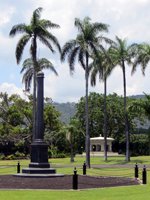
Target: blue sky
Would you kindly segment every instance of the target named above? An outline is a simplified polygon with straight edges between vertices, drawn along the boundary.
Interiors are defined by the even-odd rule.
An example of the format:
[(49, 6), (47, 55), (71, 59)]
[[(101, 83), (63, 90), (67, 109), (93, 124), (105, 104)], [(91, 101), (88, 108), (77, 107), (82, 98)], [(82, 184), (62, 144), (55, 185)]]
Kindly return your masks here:
[[(24, 87), (21, 80), (20, 70), (22, 66), (22, 62), (18, 65), (16, 64), (15, 53), (15, 47), (20, 36), (13, 38), (9, 38), (9, 32), (14, 24), (23, 23), (29, 24), (33, 10), (39, 7), (43, 7), (41, 18), (48, 19), (55, 23), (59, 24), (61, 28), (56, 30), (51, 30), (53, 34), (55, 34), (62, 46), (68, 40), (73, 39), (76, 35), (77, 31), (74, 27), (74, 21), (75, 17), (83, 19), (85, 16), (89, 16), (92, 22), (102, 22), (110, 25), (109, 32), (106, 36), (114, 39), (116, 35), (122, 38), (127, 38), (129, 44), (136, 42), (140, 43), (143, 42), (150, 42), (150, 11), (149, 13), (150, 4), (150, 0), (81, 0), (20, 0), (8, 0), (0, 2), (0, 60), (0, 92), (6, 92), (9, 94), (15, 93), (20, 94), (23, 98), (23, 91)], [(75, 101), (79, 101), (80, 97), (85, 95), (85, 89), (84, 72), (80, 65), (76, 63), (75, 68), (75, 72), (73, 76), (70, 76), (69, 68), (67, 63), (62, 64), (59, 60), (59, 54), (52, 55), (47, 48), (38, 43), (38, 57), (45, 57), (51, 61), (55, 67), (59, 75), (58, 77), (57, 77), (49, 71), (45, 71), (45, 96), (50, 97), (55, 101), (60, 102)], [(127, 66), (127, 95), (132, 95), (146, 93), (150, 93), (150, 76), (149, 78), (150, 70), (149, 65), (146, 70), (146, 75), (144, 78), (139, 67), (134, 75), (131, 78), (131, 68)], [(112, 93), (114, 92), (120, 95), (123, 95), (122, 70), (117, 66), (108, 80), (108, 93)], [(103, 93), (103, 83), (98, 82), (95, 88), (90, 87), (90, 91), (93, 91)], [(26, 58), (29, 57), (29, 50), (27, 46), (25, 49), (22, 61)]]

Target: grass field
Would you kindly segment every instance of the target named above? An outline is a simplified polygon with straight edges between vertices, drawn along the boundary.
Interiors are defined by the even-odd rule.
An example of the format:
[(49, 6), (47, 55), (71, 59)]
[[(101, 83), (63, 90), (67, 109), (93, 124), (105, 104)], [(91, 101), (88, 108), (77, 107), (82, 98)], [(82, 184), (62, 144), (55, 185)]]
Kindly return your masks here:
[[(135, 186), (117, 187), (111, 188), (93, 189), (89, 190), (71, 191), (34, 190), (0, 190), (0, 198), (3, 200), (32, 200), (36, 199), (37, 200), (71, 200), (79, 199), (88, 200), (126, 200), (124, 199), (131, 200), (146, 200), (150, 198), (150, 180), (149, 182), (150, 172), (148, 167), (147, 170), (148, 184), (144, 185)], [(91, 157), (91, 164), (95, 167), (87, 170), (87, 174), (91, 175), (106, 176), (123, 176), (134, 177), (134, 164), (137, 163), (141, 165), (140, 172), (140, 177), (141, 179), (142, 165), (150, 165), (150, 156), (134, 157), (131, 158), (131, 162), (126, 164), (125, 159), (122, 155), (118, 157), (109, 157), (107, 162), (103, 162), (103, 157)], [(75, 163), (70, 163), (70, 158), (60, 159), (50, 159), (50, 163), (52, 163), (52, 166), (55, 166), (57, 170), (57, 173), (72, 174), (75, 166), (77, 166), (78, 174), (82, 174), (82, 165), (85, 159), (84, 157), (79, 156), (75, 158)], [(17, 161), (0, 161), (0, 174), (11, 174), (16, 173), (16, 167)], [(21, 160), (20, 163), (23, 167), (29, 164), (29, 160)], [(106, 165), (105, 168), (99, 168), (99, 165)], [(120, 167), (117, 166), (120, 165)]]

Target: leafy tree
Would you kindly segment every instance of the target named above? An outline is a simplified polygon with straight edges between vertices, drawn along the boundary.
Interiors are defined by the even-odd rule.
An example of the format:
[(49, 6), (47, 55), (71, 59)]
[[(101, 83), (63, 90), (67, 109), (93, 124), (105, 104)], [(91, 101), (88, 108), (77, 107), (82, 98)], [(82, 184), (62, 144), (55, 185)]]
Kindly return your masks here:
[(10, 97), (5, 93), (1, 93), (0, 96), (1, 101), (0, 106), (0, 118), (1, 122), (0, 127), (0, 142), (3, 147), (7, 145), (8, 148), (6, 148), (7, 152), (11, 151), (13, 153), (11, 149), (14, 148), (14, 152), (17, 147), (18, 143), (20, 143), (20, 141), (22, 141), (22, 145), (21, 149), (27, 153), (29, 149), (27, 151), (27, 144), (29, 144), (31, 140), (31, 127), (32, 129), (31, 122), (32, 122), (31, 118), (31, 104), (22, 99), (17, 95), (11, 95)]
[(59, 117), (60, 119), (60, 114), (51, 103), (46, 102), (45, 105), (44, 109), (44, 113), (45, 131), (45, 137), (44, 137), (46, 142), (47, 142), (50, 147), (50, 148), (52, 152), (54, 148), (56, 152), (54, 153), (65, 152), (67, 148), (66, 147), (66, 139), (65, 135), (63, 131), (61, 131), (63, 127), (62, 122), (61, 124)]
[(42, 19), (41, 18), (41, 14), (42, 8), (40, 7), (36, 9), (33, 12), (30, 23), (29, 25), (23, 23), (19, 24), (13, 26), (9, 34), (12, 37), (19, 33), (23, 35), (18, 42), (16, 48), (16, 56), (17, 64), (19, 64), (21, 60), (24, 49), (28, 42), (31, 41), (30, 50), (30, 52), (33, 64), (34, 64), (34, 70), (33, 74), (34, 78), (34, 82), (33, 103), (33, 135), (35, 135), (36, 117), (36, 69), (38, 65), (37, 62), (37, 40), (38, 40), (44, 44), (45, 46), (49, 48), (52, 53), (54, 53), (54, 50), (51, 44), (52, 43), (60, 52), (60, 46), (57, 39), (53, 34), (48, 31), (48, 28), (52, 29), (53, 28), (59, 28), (59, 25), (55, 24), (48, 20)]
[[(1, 120), (0, 127), (0, 148), (1, 152), (6, 152), (6, 154), (9, 154), (14, 153), (17, 151), (27, 153), (25, 154), (29, 153), (29, 144), (31, 143), (32, 135), (31, 136), (32, 128), (32, 103), (33, 99), (32, 96), (29, 96), (29, 100), (25, 102), (25, 100), (20, 98), (20, 96), (16, 95), (14, 95), (8, 96), (7, 93), (1, 93), (0, 96), (0, 122)], [(69, 147), (68, 146), (65, 135), (60, 132), (63, 126), (61, 122), (60, 121), (60, 113), (56, 110), (54, 106), (46, 101), (45, 103), (44, 110), (45, 133), (45, 139), (48, 144), (51, 148), (53, 146), (58, 149), (56, 150), (59, 152), (68, 152)]]
[(82, 146), (82, 141), (84, 141), (83, 137), (84, 135), (80, 127), (79, 121), (77, 119), (73, 118), (71, 119), (69, 124), (64, 126), (64, 131), (66, 135), (66, 138), (69, 144), (70, 154), (70, 161), (73, 162), (74, 162), (74, 157), (77, 151), (79, 153), (83, 151)]
[[(111, 95), (108, 95), (106, 99), (107, 101), (107, 136), (109, 137), (113, 137), (115, 140), (115, 146), (117, 146), (113, 149), (116, 151), (124, 147), (118, 145), (123, 141), (125, 141), (125, 137), (123, 133), (125, 124), (124, 119), (124, 98), (119, 96), (115, 93)], [(91, 137), (96, 137), (100, 135), (101, 133), (104, 137), (104, 131), (103, 127), (104, 121), (104, 95), (95, 93), (90, 93), (88, 100), (89, 102), (89, 117), (90, 131)], [(142, 120), (143, 111), (139, 112), (139, 109), (133, 109), (133, 104), (137, 102), (137, 100), (128, 98), (127, 97), (128, 105), (127, 109), (128, 113), (128, 118), (130, 126), (130, 130), (132, 134), (136, 132), (136, 120), (134, 119)], [(86, 98), (82, 97), (77, 105), (77, 109), (76, 116), (80, 124), (80, 126), (84, 133), (85, 125), (85, 116), (84, 111), (85, 99)]]
[(145, 114), (148, 118), (149, 120), (150, 118), (150, 95), (145, 94), (145, 98), (142, 102), (141, 106), (144, 110)]
[(75, 59), (76, 61), (76, 58), (85, 71), (85, 87), (86, 93), (85, 91), (86, 101), (85, 107), (86, 125), (86, 140), (85, 144), (86, 150), (86, 163), (89, 168), (90, 166), (90, 140), (89, 129), (88, 108), (88, 89), (89, 69), (90, 71), (89, 65), (89, 61), (90, 55), (95, 54), (99, 48), (103, 48), (102, 45), (102, 41), (109, 41), (108, 39), (104, 37), (99, 34), (101, 32), (107, 32), (108, 30), (108, 25), (101, 23), (92, 23), (90, 22), (90, 18), (86, 17), (83, 20), (83, 21), (77, 18), (75, 20), (75, 27), (78, 29), (79, 33), (78, 33), (76, 38), (67, 42), (63, 47), (61, 56), (61, 60), (64, 61), (66, 57), (68, 57), (68, 61), (71, 72), (74, 72)]

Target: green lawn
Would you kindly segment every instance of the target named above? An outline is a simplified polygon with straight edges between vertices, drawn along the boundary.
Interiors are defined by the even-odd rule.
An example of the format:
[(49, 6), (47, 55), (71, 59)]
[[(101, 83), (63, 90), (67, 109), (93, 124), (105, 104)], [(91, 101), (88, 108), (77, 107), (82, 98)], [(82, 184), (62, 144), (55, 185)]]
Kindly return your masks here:
[(87, 190), (77, 191), (56, 191), (32, 190), (28, 190), (22, 191), (24, 190), (16, 191), (7, 190), (3, 191), (0, 191), (0, 196), (2, 200), (28, 200), (56, 200), (83, 200), (131, 200), (144, 200), (149, 199), (150, 195), (150, 188), (147, 184), (147, 186), (140, 185), (142, 186), (121, 187), (112, 188), (100, 189)]
[[(94, 189), (90, 190), (72, 191), (68, 191), (34, 190), (0, 190), (0, 198), (3, 200), (28, 200), (26, 199), (32, 200), (36, 199), (37, 200), (47, 200), (49, 199), (56, 200), (54, 199), (69, 200), (83, 199), (88, 200), (126, 200), (124, 199), (132, 200), (144, 200), (150, 198), (150, 180), (149, 182), (150, 172), (147, 168), (148, 180), (148, 185), (131, 186), (121, 187), (110, 188)], [(101, 165), (105, 164), (109, 166), (105, 168), (100, 168), (96, 167), (96, 168), (87, 169), (87, 174), (99, 176), (123, 176), (134, 177), (134, 165), (136, 162), (143, 165), (146, 164), (146, 165), (150, 164), (150, 156), (134, 157), (131, 158), (131, 162), (126, 164), (125, 159), (122, 155), (118, 157), (110, 157), (107, 162), (103, 162), (103, 157), (91, 157), (91, 165)], [(85, 159), (85, 158), (79, 156), (75, 158), (75, 163), (70, 163), (70, 158), (60, 159), (50, 159), (50, 163), (57, 168), (57, 173), (72, 174), (75, 165), (79, 174), (82, 174), (82, 165)], [(9, 174), (16, 173), (16, 167), (17, 161), (0, 161), (0, 174)], [(29, 160), (20, 160), (21, 166), (26, 166), (29, 164)], [(115, 168), (114, 165), (118, 165), (118, 164), (124, 167)], [(128, 164), (132, 164), (133, 168), (128, 166)], [(142, 170), (140, 167), (140, 179)]]

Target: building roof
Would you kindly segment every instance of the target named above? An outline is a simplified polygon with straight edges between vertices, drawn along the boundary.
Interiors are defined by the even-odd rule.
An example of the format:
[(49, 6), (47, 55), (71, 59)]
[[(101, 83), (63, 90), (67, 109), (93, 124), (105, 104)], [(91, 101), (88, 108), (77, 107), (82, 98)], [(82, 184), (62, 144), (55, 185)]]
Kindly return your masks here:
[[(102, 140), (100, 141), (104, 140), (104, 137), (100, 136), (98, 137), (94, 137), (89, 139), (92, 140)], [(107, 140), (112, 141), (115, 139), (108, 137), (107, 136)]]

